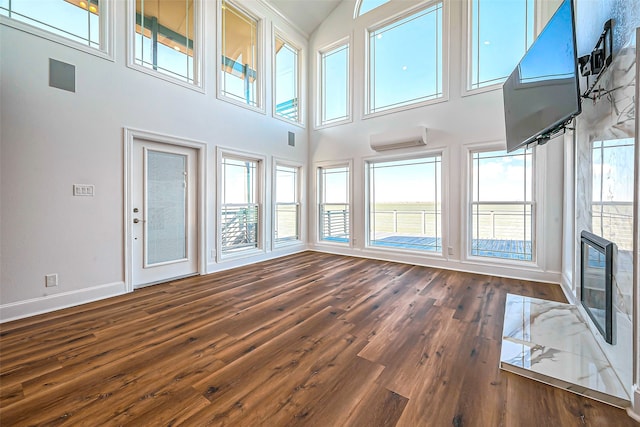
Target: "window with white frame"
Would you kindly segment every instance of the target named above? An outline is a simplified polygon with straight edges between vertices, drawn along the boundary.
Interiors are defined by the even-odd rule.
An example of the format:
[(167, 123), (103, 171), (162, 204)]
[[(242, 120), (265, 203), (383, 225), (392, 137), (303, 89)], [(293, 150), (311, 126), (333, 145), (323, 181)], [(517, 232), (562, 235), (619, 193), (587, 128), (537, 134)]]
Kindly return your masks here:
[(220, 94), (224, 97), (233, 101), (253, 107), (262, 107), (259, 93), (263, 77), (260, 71), (260, 20), (228, 2), (223, 0), (221, 15), (222, 19), (221, 26), (221, 59), (220, 82)]
[(301, 215), (300, 192), (300, 167), (276, 162), (275, 171), (275, 188), (274, 243), (279, 244), (300, 240), (300, 219)]
[(417, 250), (442, 253), (442, 234), (441, 230), (442, 206), (441, 154), (423, 157), (399, 160), (391, 160), (371, 161), (367, 163), (369, 195), (368, 206), (368, 233), (370, 246), (392, 249)]
[(359, 0), (356, 5), (356, 11), (355, 16), (360, 16), (386, 3), (391, 0)]
[(350, 240), (350, 190), (349, 165), (335, 165), (337, 166), (322, 167), (318, 168), (318, 190), (319, 208), (318, 212), (319, 220), (319, 239), (322, 241), (338, 243), (348, 243)]
[(75, 0), (53, 1), (13, 0), (1, 0), (0, 5), (0, 16), (5, 16), (17, 22), (23, 23), (87, 47), (108, 53), (108, 44), (105, 38), (108, 15), (106, 11), (109, 6), (108, 2), (103, 0)]
[(194, 52), (196, 52), (197, 34), (196, 27), (197, 17), (195, 0), (135, 0), (135, 10), (134, 63), (145, 68), (176, 79), (192, 84), (198, 81), (194, 59)]
[(300, 49), (296, 47), (279, 35), (275, 34), (274, 59), (274, 94), (275, 99), (274, 114), (278, 117), (298, 123), (302, 121), (300, 110)]
[(261, 232), (261, 207), (262, 203), (261, 178), (262, 160), (242, 157), (224, 153), (221, 158), (220, 171), (220, 225), (219, 236), (222, 255), (232, 254), (253, 249), (260, 248), (262, 244), (260, 240)]
[(523, 56), (534, 40), (534, 26), (535, 0), (469, 0), (469, 38), (469, 61), (468, 70), (469, 74), (468, 89), (472, 90), (499, 84), (505, 81)]
[(533, 196), (534, 159), (532, 151), (523, 149), (509, 153), (505, 151), (477, 151), (471, 153), (471, 181), (472, 186), (470, 217), (470, 256), (490, 257), (511, 260), (533, 261), (535, 250), (533, 235), (535, 226), (535, 203)]
[(367, 114), (374, 113), (441, 98), (443, 93), (443, 2), (437, 2), (424, 9), (399, 19), (368, 30), (368, 48), (369, 52), (368, 75), (368, 93)]
[(319, 125), (326, 125), (343, 121), (348, 120), (350, 116), (349, 75), (349, 43), (347, 42), (320, 52), (319, 88), (320, 96), (320, 110)]

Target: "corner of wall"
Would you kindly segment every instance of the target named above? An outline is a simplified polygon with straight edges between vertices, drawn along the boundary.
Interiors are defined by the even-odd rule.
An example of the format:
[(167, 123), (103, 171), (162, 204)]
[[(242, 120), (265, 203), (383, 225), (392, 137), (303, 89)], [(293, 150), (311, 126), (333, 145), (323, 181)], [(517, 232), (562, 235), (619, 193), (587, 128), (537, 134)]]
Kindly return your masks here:
[(632, 407), (627, 408), (627, 412), (630, 417), (636, 421), (640, 422), (640, 385), (636, 384), (633, 386), (634, 392), (632, 398)]
[(577, 301), (576, 300), (576, 296), (573, 290), (572, 283), (570, 279), (564, 271), (562, 274), (560, 286), (566, 298), (569, 303), (575, 305)]

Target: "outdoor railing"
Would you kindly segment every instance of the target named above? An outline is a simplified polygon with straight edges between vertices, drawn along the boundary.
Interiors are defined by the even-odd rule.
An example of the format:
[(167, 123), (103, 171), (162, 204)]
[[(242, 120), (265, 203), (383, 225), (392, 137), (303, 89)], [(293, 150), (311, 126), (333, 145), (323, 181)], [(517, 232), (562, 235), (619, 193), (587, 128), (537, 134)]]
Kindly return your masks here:
[(347, 205), (321, 205), (320, 212), (321, 229), (320, 230), (321, 239), (343, 241), (349, 240), (349, 211)]
[(246, 248), (253, 248), (257, 247), (258, 239), (258, 216), (259, 208), (257, 204), (228, 204), (222, 206), (221, 229), (221, 236), (222, 252), (231, 252)]

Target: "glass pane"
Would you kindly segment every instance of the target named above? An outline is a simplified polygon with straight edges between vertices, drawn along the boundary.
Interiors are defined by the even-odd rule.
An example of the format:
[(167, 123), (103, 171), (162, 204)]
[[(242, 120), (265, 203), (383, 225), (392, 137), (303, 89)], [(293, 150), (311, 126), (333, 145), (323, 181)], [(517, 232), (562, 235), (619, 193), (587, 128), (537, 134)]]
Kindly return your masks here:
[(162, 152), (148, 151), (147, 156), (146, 191), (147, 218), (146, 227), (146, 256), (147, 264), (153, 264), (184, 259), (186, 255), (186, 216), (187, 212), (186, 197), (186, 156)]
[(340, 167), (338, 168), (332, 168), (322, 169), (323, 183), (323, 203), (342, 204), (348, 204), (348, 167)]
[(472, 173), (473, 192), (471, 202), (472, 207), (471, 218), (471, 255), (530, 261), (533, 257), (533, 210), (532, 193), (533, 160), (531, 151), (519, 150), (508, 154), (504, 151), (484, 152), (473, 153)]
[(54, 1), (12, 0), (0, 3), (0, 14), (7, 16), (15, 20), (23, 22), (89, 46), (99, 48), (100, 44), (100, 0), (76, 0)]
[(276, 169), (276, 203), (297, 203), (297, 175), (298, 167), (290, 167), (278, 165)]
[(244, 205), (223, 205), (221, 213), (221, 238), (222, 251), (225, 253), (230, 253), (259, 247), (258, 246), (258, 229), (259, 209), (257, 205), (248, 204)]
[(369, 112), (376, 112), (437, 98), (442, 96), (442, 2), (418, 13), (371, 32), (369, 38), (370, 57), (369, 62)]
[(349, 240), (349, 225), (350, 221), (349, 204), (349, 169), (346, 167), (324, 168), (319, 169), (321, 189), (320, 187), (321, 201), (319, 207), (320, 233), (320, 239), (325, 240), (342, 243), (347, 243)]
[(517, 201), (531, 201), (532, 174), (531, 153), (519, 150), (508, 154), (505, 151), (474, 153), (473, 189), (474, 201), (510, 202)]
[(223, 2), (222, 11), (222, 58), (221, 91), (224, 95), (252, 106), (258, 106), (257, 92), (258, 86), (258, 47), (257, 33), (258, 21), (240, 11), (226, 2)]
[(349, 83), (348, 78), (349, 62), (349, 45), (344, 45), (321, 55), (322, 69), (321, 68), (322, 82), (321, 80), (322, 91), (321, 124), (325, 124), (346, 119), (348, 116), (348, 99)]
[(193, 0), (136, 0), (136, 20), (135, 59), (136, 63), (165, 74), (190, 82), (194, 81), (193, 63), (194, 9)]
[(222, 167), (223, 167), (222, 182), (222, 204), (251, 204), (256, 203), (256, 178), (257, 162), (243, 159), (223, 158)]
[(517, 0), (513, 1), (495, 0), (472, 0), (471, 7), (471, 90), (503, 82), (511, 73), (533, 41), (534, 19), (534, 0)]
[(360, 16), (384, 4), (388, 2), (390, 0), (362, 0), (360, 6), (357, 16)]
[(297, 240), (299, 237), (298, 229), (299, 205), (295, 204), (276, 204), (276, 226), (275, 237), (278, 242), (290, 240)]
[(278, 116), (295, 121), (299, 121), (298, 68), (298, 50), (283, 40), (276, 37), (275, 72), (275, 92), (276, 104), (275, 111)]
[(442, 247), (440, 225), (441, 221), (440, 156), (398, 161), (369, 163), (369, 180), (370, 196), (369, 211), (370, 241), (372, 245), (390, 248), (413, 249), (441, 252)]

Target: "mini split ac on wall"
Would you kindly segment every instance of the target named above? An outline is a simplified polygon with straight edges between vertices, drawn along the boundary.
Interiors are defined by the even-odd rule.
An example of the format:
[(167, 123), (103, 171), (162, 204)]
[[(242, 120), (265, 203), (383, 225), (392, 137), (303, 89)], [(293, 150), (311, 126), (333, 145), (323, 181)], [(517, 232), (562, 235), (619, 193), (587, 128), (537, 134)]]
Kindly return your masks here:
[(426, 145), (426, 127), (418, 126), (402, 130), (398, 130), (375, 134), (370, 135), (370, 145), (373, 150), (378, 151), (383, 151), (406, 148), (422, 146)]

